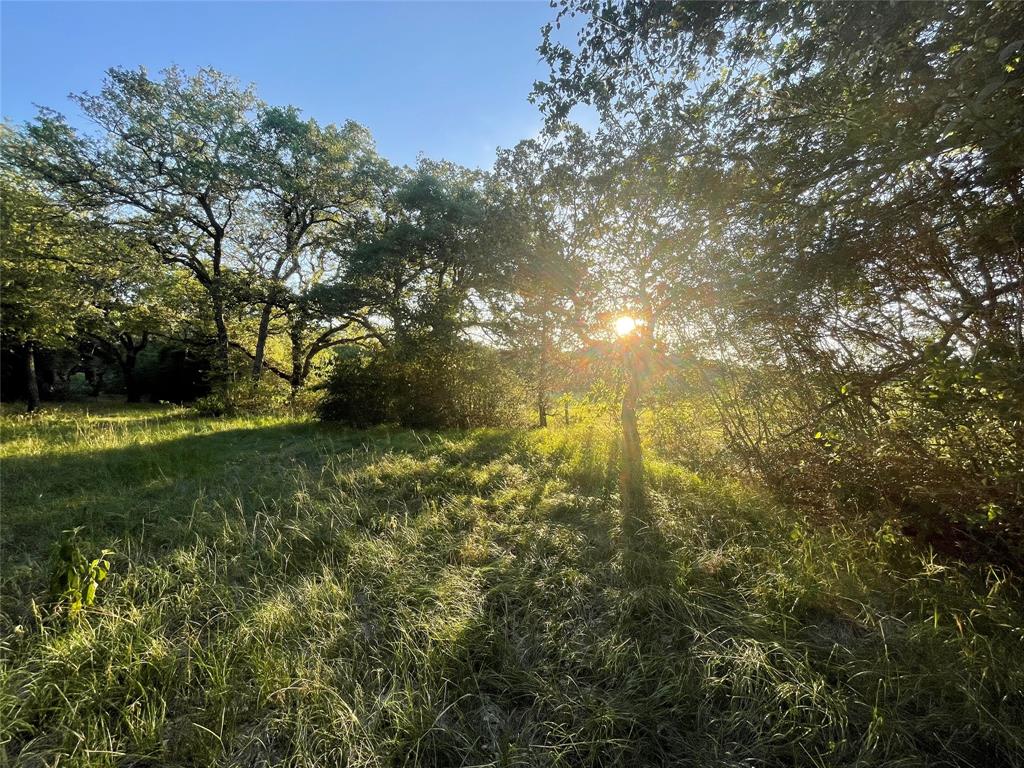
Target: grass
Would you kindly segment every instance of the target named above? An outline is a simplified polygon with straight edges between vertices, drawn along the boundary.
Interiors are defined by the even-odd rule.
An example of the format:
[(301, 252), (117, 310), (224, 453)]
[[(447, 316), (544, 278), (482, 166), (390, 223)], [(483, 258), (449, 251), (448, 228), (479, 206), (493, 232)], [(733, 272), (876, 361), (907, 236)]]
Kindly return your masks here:
[[(624, 528), (617, 513), (615, 448), (610, 428), (599, 423), (531, 432), (479, 431), (447, 434), (340, 430), (288, 418), (210, 419), (156, 406), (88, 411), (68, 407), (33, 417), (4, 415), (0, 707), (0, 764), (38, 765), (811, 766), (1024, 765), (1024, 634), (1018, 583), (1008, 574), (942, 562), (883, 529), (813, 522), (733, 479), (700, 477), (667, 462), (649, 462), (650, 518)], [(87, 553), (113, 548), (113, 570), (92, 605), (74, 619), (47, 605), (48, 552), (64, 530), (79, 525)]]

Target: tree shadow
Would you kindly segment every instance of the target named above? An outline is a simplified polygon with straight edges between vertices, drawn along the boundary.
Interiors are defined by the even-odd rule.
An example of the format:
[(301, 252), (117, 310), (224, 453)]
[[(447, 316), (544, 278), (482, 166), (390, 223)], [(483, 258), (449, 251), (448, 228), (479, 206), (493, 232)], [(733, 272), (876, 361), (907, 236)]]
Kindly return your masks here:
[(693, 718), (685, 716), (685, 702), (663, 689), (664, 669), (645, 668), (645, 659), (672, 658), (676, 664), (688, 664), (689, 633), (670, 588), (669, 546), (648, 517), (625, 531), (613, 497), (574, 496), (563, 498), (541, 497), (522, 513), (522, 521), (502, 544), (512, 556), (496, 556), (486, 567), (480, 608), (446, 652), (442, 676), (459, 694), (446, 701), (445, 717), (416, 738), (440, 759), (459, 763), (531, 761), (540, 755), (565, 764), (654, 764), (679, 755), (678, 746)]
[(156, 550), (182, 539), (181, 526), (192, 525), (202, 529), (202, 507), (222, 503), (265, 511), (268, 502), (282, 502), (296, 493), (300, 467), (312, 476), (343, 455), (347, 467), (356, 468), (375, 461), (382, 451), (426, 454), (432, 449), (403, 436), (391, 441), (386, 433), (369, 434), (346, 430), (327, 429), (311, 424), (287, 424), (208, 431), (208, 420), (166, 416), (163, 421), (193, 422), (204, 430), (162, 441), (87, 451), (55, 452), (1, 458), (0, 466), (3, 482), (4, 526), (0, 540), (9, 560), (28, 562), (43, 557), (51, 544), (67, 529), (84, 527), (83, 535), (101, 545), (117, 539), (134, 536), (133, 549)]
[[(69, 665), (53, 654), (37, 666), (39, 698), (5, 746), (17, 762), (21, 748), (78, 748), (76, 731), (91, 733), (84, 748), (115, 748), (157, 764), (281, 764), (314, 742), (291, 743), (315, 731), (315, 748), (341, 755), (355, 745), (385, 764), (459, 765), (464, 764), (659, 765), (711, 763), (709, 741), (722, 733), (768, 734), (757, 729), (767, 714), (807, 727), (820, 725), (773, 703), (748, 706), (741, 687), (748, 678), (768, 692), (809, 653), (825, 659), (839, 643), (852, 649), (874, 641), (827, 608), (801, 616), (801, 637), (788, 639), (733, 594), (741, 563), (688, 567), (667, 491), (655, 487), (640, 513), (623, 520), (614, 489), (617, 468), (596, 442), (557, 446), (542, 460), (520, 433), (489, 430), (438, 435), (384, 430), (361, 432), (309, 424), (285, 424), (182, 435), (164, 442), (95, 451), (5, 458), (4, 566), (14, 557), (36, 566), (55, 534), (78, 523), (99, 547), (118, 539), (121, 556), (94, 612), (85, 616), (103, 640)], [(139, 680), (162, 706), (158, 735), (145, 742), (119, 720), (112, 719), (109, 737), (98, 738), (78, 721), (128, 711), (140, 698)], [(44, 644), (68, 628), (36, 633), (28, 608), (11, 611), (12, 601), (35, 596), (21, 586), (4, 596), (3, 623), (30, 628), (11, 648), (15, 668), (29, 642)], [(769, 745), (751, 755), (786, 757)], [(69, 715), (61, 697), (83, 702)], [(671, 503), (694, 503), (676, 492)]]
[[(178, 437), (164, 442), (73, 454), (13, 457), (2, 462), (6, 482), (20, 488), (5, 506), (4, 551), (18, 550), (23, 565), (37, 571), (4, 595), (3, 624), (34, 624), (28, 607), (45, 591), (45, 575), (39, 572), (47, 547), (67, 527), (85, 525), (84, 537), (98, 547), (118, 542), (114, 578), (102, 591), (117, 590), (110, 603), (95, 609), (120, 628), (132, 613), (159, 621), (159, 636), (179, 645), (161, 686), (176, 715), (160, 727), (170, 735), (159, 746), (134, 744), (136, 750), (155, 749), (164, 759), (203, 762), (209, 754), (202, 735), (233, 721), (240, 729), (251, 726), (256, 704), (265, 712), (288, 707), (288, 700), (259, 701), (251, 695), (265, 659), (288, 657), (283, 648), (251, 645), (252, 627), (266, 626), (276, 642), (298, 643), (309, 657), (325, 647), (373, 685), (375, 669), (399, 669), (404, 662), (392, 638), (406, 638), (406, 617), (447, 600), (445, 582), (473, 528), (465, 513), (483, 489), (475, 469), (507, 453), (518, 437), (491, 431), (427, 436), (405, 431), (355, 431), (305, 424), (233, 429)], [(229, 696), (215, 686), (205, 690), (180, 672), (189, 654), (231, 646), (231, 672), (246, 693)], [(41, 709), (21, 726), (33, 728), (8, 743), (14, 755), (37, 734), (55, 738), (64, 729), (60, 708)], [(337, 638), (319, 636), (314, 595), (353, 598), (329, 623)], [(407, 568), (372, 553), (414, 543), (426, 560)], [(53, 685), (54, 696), (89, 672), (83, 667)], [(110, 706), (127, 706), (123, 691), (108, 680)], [(91, 658), (102, 665), (117, 649), (98, 648)], [(362, 630), (353, 637), (345, 634), (351, 618)], [(276, 612), (292, 631), (279, 635)], [(158, 595), (180, 596), (155, 608)], [(133, 666), (149, 662), (134, 658), (118, 660)]]

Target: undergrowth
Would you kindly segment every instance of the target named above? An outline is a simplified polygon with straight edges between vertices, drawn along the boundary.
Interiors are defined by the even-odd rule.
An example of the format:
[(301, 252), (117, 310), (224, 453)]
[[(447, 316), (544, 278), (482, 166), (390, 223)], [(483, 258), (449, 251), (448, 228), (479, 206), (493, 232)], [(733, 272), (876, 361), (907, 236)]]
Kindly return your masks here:
[[(600, 422), (529, 432), (487, 430), (459, 433), (341, 430), (283, 418), (208, 419), (180, 409), (138, 408), (89, 413), (77, 408), (3, 419), (3, 576), (0, 603), (0, 754), (16, 765), (831, 766), (1024, 765), (1024, 642), (1017, 581), (1004, 572), (943, 562), (884, 528), (810, 520), (735, 479), (702, 476), (653, 458), (648, 462), (649, 516), (636, 528), (623, 527), (616, 508), (617, 459), (612, 428)], [(78, 527), (81, 547), (115, 552), (93, 603), (74, 614), (47, 603), (49, 550), (66, 530)]]

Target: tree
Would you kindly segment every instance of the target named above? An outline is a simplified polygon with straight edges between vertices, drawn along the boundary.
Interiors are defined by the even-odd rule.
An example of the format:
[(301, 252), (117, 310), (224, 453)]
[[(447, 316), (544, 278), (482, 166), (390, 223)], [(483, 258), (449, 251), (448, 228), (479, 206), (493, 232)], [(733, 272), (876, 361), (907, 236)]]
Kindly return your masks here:
[(21, 345), (25, 363), (25, 380), (29, 412), (37, 409), (41, 401), (36, 373), (36, 353), (41, 346), (63, 347), (74, 334), (76, 321), (84, 310), (86, 293), (75, 267), (88, 259), (93, 233), (86, 223), (74, 219), (68, 212), (46, 197), (27, 180), (5, 169), (0, 172), (0, 274), (2, 278), (0, 306), (5, 341)]
[[(857, 475), (874, 492), (913, 508), (954, 472), (963, 479), (944, 497), (923, 500), (963, 522), (980, 507), (1020, 508), (1021, 473), (1007, 469), (1006, 458), (1024, 456), (1024, 434), (1018, 420), (1006, 417), (1005, 402), (1024, 403), (1018, 383), (1024, 366), (1022, 255), (1024, 159), (1023, 41), (1024, 7), (1016, 3), (966, 4), (644, 3), (568, 0), (559, 13), (585, 16), (577, 48), (557, 44), (549, 29), (542, 49), (552, 66), (551, 77), (535, 91), (553, 130), (577, 103), (592, 103), (603, 117), (597, 140), (625, 162), (652, 167), (665, 201), (703, 180), (714, 227), (699, 275), (704, 298), (674, 313), (673, 330), (695, 334), (701, 354), (714, 358), (720, 374), (711, 388), (735, 445), (784, 487), (822, 450), (850, 476)], [(988, 445), (952, 437), (983, 411), (981, 421), (1002, 427)], [(962, 492), (980, 461), (988, 479), (973, 497)], [(926, 418), (916, 399), (925, 397), (949, 410), (942, 419)], [(875, 459), (882, 441), (897, 446), (893, 458)], [(962, 375), (980, 377), (978, 388), (962, 387)], [(849, 486), (829, 471), (824, 485)], [(936, 381), (945, 381), (942, 398), (931, 398)], [(901, 420), (908, 411), (920, 415), (914, 426)], [(851, 459), (839, 463), (836, 440)], [(911, 461), (918, 469), (899, 473)]]
[(364, 219), (353, 239), (353, 248), (344, 255), (348, 265), (344, 279), (336, 285), (338, 297), (368, 309), (368, 319), (358, 321), (383, 344), (413, 344), (425, 332), (439, 338), (454, 338), (472, 329), (482, 329), (488, 324), (484, 314), (486, 298), (503, 288), (512, 272), (514, 259), (510, 236), (512, 221), (499, 204), (497, 187), (489, 176), (451, 164), (423, 160), (415, 172), (393, 170), (379, 211)]
[(264, 367), (266, 343), (275, 309), (288, 326), (293, 366), (289, 378), (294, 389), (303, 380), (311, 360), (299, 360), (310, 352), (314, 355), (341, 342), (348, 323), (328, 324), (306, 351), (300, 339), (315, 319), (304, 311), (315, 305), (302, 296), (321, 282), (339, 279), (343, 263), (338, 257), (339, 246), (350, 236), (353, 222), (374, 205), (378, 180), (385, 166), (375, 153), (371, 136), (365, 128), (351, 121), (340, 128), (330, 125), (322, 127), (313, 120), (302, 120), (294, 108), (264, 108), (260, 112), (255, 131), (254, 164), (255, 207), (259, 220), (247, 235), (249, 258), (246, 263), (262, 303), (253, 356), (253, 378), (259, 380)]
[(77, 323), (76, 334), (95, 344), (102, 358), (116, 366), (122, 377), (128, 403), (139, 402), (142, 394), (136, 374), (137, 357), (156, 337), (171, 338), (181, 333), (183, 326), (196, 322), (190, 311), (193, 300), (186, 271), (165, 264), (143, 243), (120, 240), (109, 245), (102, 260), (95, 260), (86, 267), (82, 276), (88, 304)]
[(18, 166), (55, 186), (72, 206), (103, 214), (111, 225), (147, 242), (169, 264), (185, 267), (207, 292), (215, 328), (219, 376), (227, 376), (229, 340), (226, 318), (226, 278), (231, 263), (237, 259), (234, 229), (250, 183), (254, 112), (260, 105), (252, 89), (239, 87), (236, 82), (210, 69), (200, 69), (192, 78), (173, 68), (164, 71), (162, 79), (151, 79), (144, 69), (132, 70), (112, 68), (99, 94), (74, 96), (79, 107), (100, 133), (95, 137), (78, 134), (61, 114), (45, 109), (9, 149)]
[(581, 132), (571, 132), (558, 144), (545, 146), (535, 140), (522, 141), (511, 150), (500, 152), (495, 167), (496, 176), (505, 189), (502, 205), (514, 217), (515, 271), (493, 312), (500, 320), (501, 340), (525, 354), (535, 390), (538, 426), (546, 428), (549, 409), (549, 396), (566, 350), (578, 343), (574, 337), (581, 324), (580, 309), (594, 293), (593, 286), (588, 286), (586, 266), (580, 247), (581, 233), (593, 200), (587, 200), (588, 191), (580, 149), (585, 142)]
[(727, 230), (720, 256), (732, 269), (719, 273), (719, 290), (749, 327), (811, 328), (793, 344), (776, 345), (776, 355), (813, 356), (830, 368), (868, 367), (860, 387), (869, 389), (918, 366), (940, 351), (962, 343), (974, 351), (993, 342), (1020, 352), (1021, 281), (1019, 239), (1024, 141), (1016, 127), (1022, 122), (1022, 42), (1013, 38), (1023, 18), (1020, 4), (955, 5), (772, 3), (564, 3), (560, 12), (589, 14), (575, 53), (546, 37), (544, 51), (552, 65), (552, 78), (536, 92), (553, 122), (582, 100), (599, 108), (624, 156), (650, 159), (671, 186), (694, 180), (694, 173), (720, 173), (728, 195)]

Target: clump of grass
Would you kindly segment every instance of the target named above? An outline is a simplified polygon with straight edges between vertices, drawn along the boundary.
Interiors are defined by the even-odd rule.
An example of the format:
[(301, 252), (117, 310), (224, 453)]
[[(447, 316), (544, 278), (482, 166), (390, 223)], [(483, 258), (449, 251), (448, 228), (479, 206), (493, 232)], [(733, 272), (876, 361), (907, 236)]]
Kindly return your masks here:
[[(203, 419), (182, 410), (128, 409), (98, 415), (66, 410), (5, 424), (2, 598), (0, 604), (0, 744), (8, 760), (23, 764), (325, 765), (1024, 765), (1024, 672), (1019, 589), (1013, 576), (940, 561), (888, 532), (809, 521), (740, 481), (698, 475), (652, 457), (648, 464), (651, 527), (645, 568), (637, 569), (617, 511), (615, 429), (600, 421), (537, 432), (482, 431), (444, 434), (334, 430), (292, 419)], [(46, 588), (46, 553), (61, 531), (81, 524), (87, 545), (119, 553), (104, 588), (74, 622), (56, 620), (32, 607)]]

